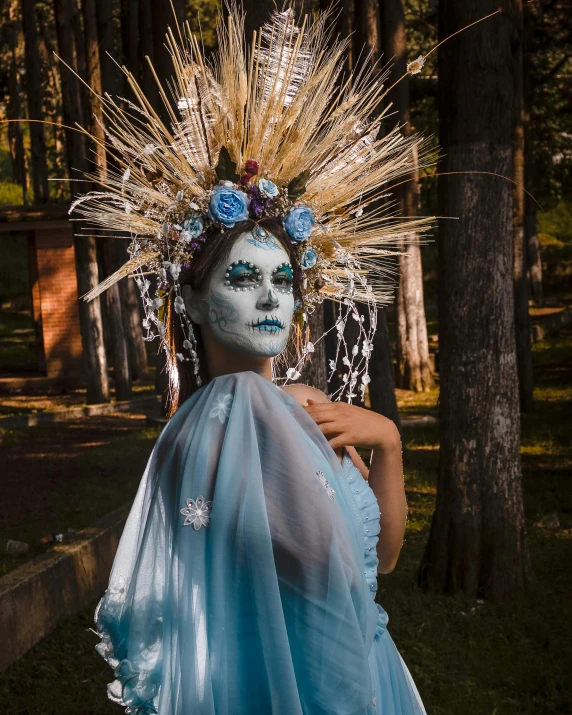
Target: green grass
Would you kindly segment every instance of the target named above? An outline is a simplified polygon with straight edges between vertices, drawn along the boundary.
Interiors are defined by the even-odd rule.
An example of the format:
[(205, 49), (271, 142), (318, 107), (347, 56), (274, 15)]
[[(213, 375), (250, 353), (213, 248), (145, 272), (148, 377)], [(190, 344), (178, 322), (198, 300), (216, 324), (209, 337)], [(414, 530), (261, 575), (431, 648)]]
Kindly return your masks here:
[[(570, 422), (572, 395), (569, 366), (561, 369), (563, 354), (572, 347), (572, 330), (535, 346), (534, 353), (537, 382), (535, 411), (522, 417), (523, 478), (528, 531), (535, 581), (516, 601), (495, 606), (466, 598), (421, 593), (414, 585), (415, 573), (426, 543), (434, 505), (438, 458), (438, 427), (407, 431), (406, 473), (409, 516), (404, 546), (395, 572), (379, 579), (379, 600), (389, 615), (389, 630), (412, 673), (430, 715), (542, 715), (572, 712), (572, 688), (569, 650), (572, 637), (570, 620), (572, 512)], [(5, 715), (110, 715), (122, 711), (107, 701), (104, 687), (113, 678), (110, 670), (93, 649), (99, 639), (90, 630), (95, 601), (81, 615), (64, 620), (57, 629), (0, 677), (0, 697)], [(126, 472), (112, 466), (119, 453), (113, 450), (105, 457), (102, 453), (83, 463), (82, 470), (87, 474), (103, 459), (111, 471), (107, 479)], [(557, 510), (561, 527), (553, 532), (534, 525), (543, 515)], [(407, 409), (425, 412), (423, 400), (434, 396), (410, 399)], [(82, 499), (99, 499), (94, 481), (84, 492)], [(151, 445), (152, 434), (140, 444), (134, 436), (132, 445)]]
[[(12, 507), (1, 515), (0, 540), (14, 539), (31, 544), (29, 559), (45, 550), (37, 542), (50, 533), (65, 533), (68, 528), (82, 529), (133, 498), (146, 462), (159, 432), (158, 428), (130, 429), (116, 426), (126, 422), (123, 416), (104, 418), (99, 429), (89, 428), (87, 423), (66, 423), (13, 431), (0, 430), (0, 441), (3, 457), (0, 462), (0, 468), (6, 476), (0, 487), (0, 500)], [(0, 576), (21, 565), (22, 561), (2, 553), (0, 557)], [(40, 458), (43, 464), (41, 474), (37, 474)], [(26, 490), (21, 489), (21, 484), (26, 484)]]

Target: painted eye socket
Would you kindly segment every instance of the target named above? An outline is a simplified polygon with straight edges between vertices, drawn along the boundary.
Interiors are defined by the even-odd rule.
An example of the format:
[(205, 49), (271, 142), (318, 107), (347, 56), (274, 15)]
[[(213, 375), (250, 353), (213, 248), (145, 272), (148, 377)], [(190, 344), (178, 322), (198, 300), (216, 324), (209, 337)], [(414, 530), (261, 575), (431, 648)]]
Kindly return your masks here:
[(272, 280), (273, 284), (278, 285), (282, 287), (291, 287), (293, 284), (293, 276), (292, 269), (288, 266), (282, 266), (272, 274)]
[(250, 267), (247, 265), (239, 264), (233, 266), (226, 276), (227, 285), (236, 286), (238, 287), (255, 285), (259, 279), (254, 267)]

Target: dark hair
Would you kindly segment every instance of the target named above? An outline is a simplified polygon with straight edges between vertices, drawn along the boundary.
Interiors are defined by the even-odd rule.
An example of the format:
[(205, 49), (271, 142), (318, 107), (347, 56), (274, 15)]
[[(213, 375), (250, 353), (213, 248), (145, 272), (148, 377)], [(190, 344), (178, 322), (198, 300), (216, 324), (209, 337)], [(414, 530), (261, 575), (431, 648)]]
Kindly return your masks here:
[[(300, 269), (295, 248), (283, 226), (280, 218), (268, 217), (255, 222), (248, 220), (237, 223), (234, 227), (223, 232), (217, 231), (208, 236), (205, 243), (194, 256), (189, 269), (181, 271), (179, 278), (180, 285), (190, 285), (193, 291), (201, 292), (216, 267), (227, 260), (233, 245), (243, 234), (249, 232), (257, 225), (264, 228), (275, 237), (288, 254), (293, 269), (294, 283), (294, 298), (300, 298)], [(173, 308), (173, 299), (168, 302), (166, 323), (167, 329), (166, 337), (171, 353), (167, 360), (167, 367), (170, 377), (169, 417), (198, 389), (192, 362), (178, 362), (175, 355), (184, 352), (183, 347), (184, 336), (179, 319)], [(199, 375), (203, 385), (211, 380), (209, 373), (199, 325), (192, 323), (197, 343), (196, 347), (199, 364)]]

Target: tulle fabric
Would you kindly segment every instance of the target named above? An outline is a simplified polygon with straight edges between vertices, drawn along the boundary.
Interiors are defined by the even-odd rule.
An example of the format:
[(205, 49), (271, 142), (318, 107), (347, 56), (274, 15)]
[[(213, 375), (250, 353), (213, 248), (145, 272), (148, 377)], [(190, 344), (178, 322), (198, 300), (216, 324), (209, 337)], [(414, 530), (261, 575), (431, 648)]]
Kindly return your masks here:
[[(376, 655), (380, 613), (364, 575), (364, 529), (345, 470), (315, 423), (289, 395), (252, 371), (216, 377), (184, 403), (162, 433), (151, 456), (120, 541), (107, 590), (96, 611), (97, 628), (102, 639), (96, 648), (114, 669), (115, 679), (107, 689), (112, 699), (138, 715), (238, 715), (242, 713), (293, 715), (373, 715), (380, 712), (377, 673), (372, 679), (372, 667), (383, 667), (382, 656)], [(201, 496), (204, 502), (201, 519), (196, 514)], [(194, 521), (185, 525), (189, 512)]]

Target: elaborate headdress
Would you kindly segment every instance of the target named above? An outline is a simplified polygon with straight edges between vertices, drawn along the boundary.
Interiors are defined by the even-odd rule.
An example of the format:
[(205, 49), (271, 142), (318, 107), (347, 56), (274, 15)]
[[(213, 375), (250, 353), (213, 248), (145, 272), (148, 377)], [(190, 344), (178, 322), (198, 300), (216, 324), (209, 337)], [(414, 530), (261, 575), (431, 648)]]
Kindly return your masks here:
[[(299, 257), (302, 300), (297, 302), (294, 320), (297, 354), (295, 364), (288, 367), (284, 380), (297, 380), (304, 361), (313, 348), (307, 326), (307, 315), (326, 297), (343, 305), (334, 327), (339, 337), (335, 360), (330, 360), (330, 378), (340, 356), (348, 371), (333, 398), (362, 396), (369, 378), (367, 369), (376, 325), (376, 306), (389, 303), (393, 291), (392, 268), (387, 258), (398, 253), (399, 242), (430, 227), (431, 219), (423, 218), (401, 222), (394, 215), (395, 204), (388, 200), (387, 188), (429, 161), (426, 141), (418, 136), (404, 137), (396, 127), (379, 138), (381, 114), (376, 110), (385, 92), (381, 78), (368, 68), (346, 78), (340, 77), (347, 40), (334, 40), (326, 27), (326, 15), (297, 25), (292, 9), (274, 13), (246, 51), (243, 41), (243, 16), (232, 7), (225, 22), (219, 21), (217, 55), (208, 62), (187, 25), (177, 41), (171, 30), (166, 37), (175, 72), (170, 82), (157, 83), (171, 122), (167, 126), (155, 111), (130, 73), (124, 68), (135, 102), (103, 97), (107, 143), (117, 166), (94, 178), (104, 187), (77, 199), (70, 208), (112, 235), (131, 235), (128, 262), (83, 298), (93, 299), (124, 276), (135, 275), (144, 302), (146, 340), (160, 339), (166, 349), (164, 318), (165, 300), (172, 300), (186, 338), (179, 361), (191, 360), (199, 373), (193, 325), (186, 313), (178, 280), (181, 268), (189, 267), (197, 250), (208, 251), (209, 236), (248, 218), (280, 217)], [(359, 325), (359, 339), (348, 347), (342, 333), (350, 313)], [(150, 295), (149, 271), (158, 275), (157, 292)], [(355, 305), (364, 302), (370, 310), (367, 323)]]

